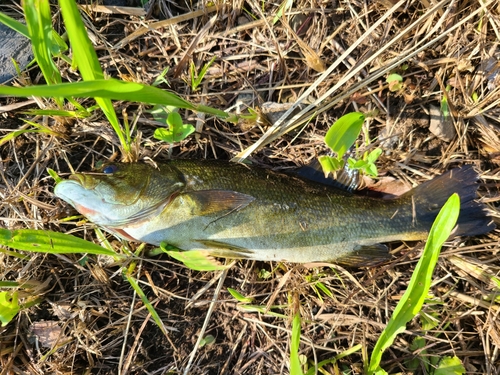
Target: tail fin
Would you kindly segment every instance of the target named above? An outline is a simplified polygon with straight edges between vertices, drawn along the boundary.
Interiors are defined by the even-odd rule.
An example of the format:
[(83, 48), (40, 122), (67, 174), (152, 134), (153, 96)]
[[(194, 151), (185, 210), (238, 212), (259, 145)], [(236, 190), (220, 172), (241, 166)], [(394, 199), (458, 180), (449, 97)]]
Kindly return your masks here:
[(453, 234), (455, 236), (471, 236), (483, 234), (492, 230), (496, 227), (488, 213), (485, 205), (474, 200), (476, 197), (478, 175), (471, 165), (467, 165), (460, 168), (453, 169), (433, 179), (418, 186), (407, 194), (412, 196), (416, 210), (417, 221), (421, 223), (425, 223), (429, 225), (429, 229), (441, 208), (447, 200), (453, 193), (457, 193), (460, 198), (460, 213), (457, 224), (458, 225)]

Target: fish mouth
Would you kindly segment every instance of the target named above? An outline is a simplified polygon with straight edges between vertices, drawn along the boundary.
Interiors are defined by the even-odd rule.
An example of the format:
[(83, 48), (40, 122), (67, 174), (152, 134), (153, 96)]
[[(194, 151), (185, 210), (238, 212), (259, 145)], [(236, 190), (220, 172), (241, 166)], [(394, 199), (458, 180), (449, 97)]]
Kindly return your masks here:
[(73, 174), (69, 176), (68, 180), (73, 181), (79, 184), (84, 188), (88, 190), (90, 190), (94, 188), (98, 183), (98, 181), (91, 176), (86, 174)]

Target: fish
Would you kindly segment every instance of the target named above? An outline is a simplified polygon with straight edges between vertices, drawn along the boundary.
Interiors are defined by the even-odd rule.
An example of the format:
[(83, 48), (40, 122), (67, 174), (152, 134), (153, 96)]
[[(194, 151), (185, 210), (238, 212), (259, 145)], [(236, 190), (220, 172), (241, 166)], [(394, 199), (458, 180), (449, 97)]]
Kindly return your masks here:
[(473, 236), (487, 233), (495, 228), (485, 205), (476, 200), (478, 173), (469, 165), (453, 169), (418, 186), (398, 197), (390, 199), (372, 198), (288, 174), (242, 164), (213, 160), (173, 160), (165, 163), (106, 163), (95, 172), (73, 174), (56, 184), (53, 194), (68, 203), (92, 222), (123, 239), (148, 243), (157, 246), (167, 243), (184, 251), (199, 250), (216, 257), (301, 263), (327, 262), (356, 267), (373, 266), (391, 258), (386, 243), (397, 241), (416, 241), (425, 240), (440, 209), (453, 193), (459, 194), (461, 205), (459, 218), (452, 236)]

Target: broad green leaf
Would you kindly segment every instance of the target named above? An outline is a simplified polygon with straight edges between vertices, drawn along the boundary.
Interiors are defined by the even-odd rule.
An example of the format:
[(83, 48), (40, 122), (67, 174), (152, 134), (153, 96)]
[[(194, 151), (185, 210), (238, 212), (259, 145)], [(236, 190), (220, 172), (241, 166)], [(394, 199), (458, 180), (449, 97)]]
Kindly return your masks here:
[(401, 75), (395, 73), (391, 74), (390, 74), (385, 81), (389, 83), (394, 81), (401, 82), (403, 81), (403, 79)]
[(178, 127), (174, 127), (167, 129), (163, 128), (159, 128), (155, 129), (154, 136), (156, 139), (164, 141), (164, 142), (173, 143), (179, 142), (183, 140), (195, 131), (194, 126), (188, 124), (184, 124)]
[(209, 334), (202, 339), (201, 340), (199, 346), (200, 348), (204, 346), (213, 344), (215, 342), (215, 338), (214, 336)]
[(398, 334), (404, 331), (408, 322), (420, 311), (429, 291), (432, 279), (433, 271), (437, 262), (442, 245), (450, 235), (456, 223), (460, 210), (460, 199), (457, 194), (453, 194), (448, 200), (440, 211), (432, 227), (422, 255), (414, 270), (407, 289), (394, 311), (386, 327), (380, 336), (373, 350), (367, 372), (368, 374), (372, 374), (378, 371), (384, 371), (380, 367), (380, 362), (384, 351), (391, 345)]
[(333, 151), (337, 153), (338, 158), (341, 159), (347, 150), (353, 145), (360, 133), (365, 117), (362, 113), (356, 112), (351, 112), (341, 117), (334, 123), (325, 136), (325, 142)]
[(31, 229), (9, 230), (0, 228), (0, 244), (18, 250), (56, 254), (83, 253), (107, 255), (115, 258), (122, 257), (122, 255), (109, 250), (90, 242), (77, 237), (57, 232)]
[(162, 243), (161, 245), (161, 249), (170, 256), (186, 265), (190, 269), (198, 271), (208, 271), (223, 270), (228, 268), (230, 266), (223, 265), (209, 255), (208, 251), (198, 250), (182, 251)]
[(18, 301), (18, 292), (0, 292), (0, 326), (4, 326), (8, 324), (17, 313), (18, 313), (20, 309)]
[(438, 368), (434, 371), (434, 375), (461, 375), (467, 373), (459, 358), (455, 356), (454, 357), (444, 356), (439, 363)]
[(175, 112), (172, 112), (168, 114), (167, 121), (166, 121), (169, 126), (174, 128), (177, 127), (181, 127), (183, 124), (182, 118), (179, 113)]

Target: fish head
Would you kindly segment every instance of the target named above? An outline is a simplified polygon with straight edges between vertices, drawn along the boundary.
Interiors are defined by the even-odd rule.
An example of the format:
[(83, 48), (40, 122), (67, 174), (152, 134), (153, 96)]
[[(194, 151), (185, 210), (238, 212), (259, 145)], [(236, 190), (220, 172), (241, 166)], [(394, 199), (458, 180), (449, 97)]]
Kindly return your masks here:
[(183, 175), (176, 169), (167, 165), (162, 165), (161, 170), (147, 164), (139, 163), (106, 163), (98, 171), (90, 173), (79, 173), (71, 175), (68, 179), (60, 182), (55, 187), (54, 194), (68, 203), (94, 223), (109, 228), (121, 228), (140, 224), (152, 216), (161, 212), (165, 207), (184, 187)]

